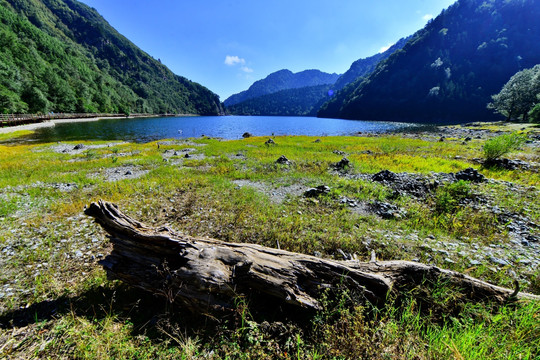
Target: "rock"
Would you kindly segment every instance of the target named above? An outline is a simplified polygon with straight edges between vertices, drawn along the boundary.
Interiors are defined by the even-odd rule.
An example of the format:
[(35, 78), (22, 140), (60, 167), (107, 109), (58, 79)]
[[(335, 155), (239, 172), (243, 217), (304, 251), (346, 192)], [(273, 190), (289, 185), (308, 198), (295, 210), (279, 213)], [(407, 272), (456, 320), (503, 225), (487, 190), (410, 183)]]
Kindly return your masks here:
[(497, 265), (504, 266), (510, 265), (509, 264), (506, 260), (494, 257), (495, 256), (490, 256), (489, 259), (489, 261)]
[(350, 161), (345, 157), (344, 156), (339, 162), (334, 164), (333, 167), (337, 170), (342, 171), (347, 169), (350, 165)]
[(347, 205), (351, 207), (357, 207), (358, 205), (357, 201), (350, 199), (346, 197), (344, 197), (340, 199), (340, 203), (343, 204)]
[(265, 143), (265, 145), (269, 146), (270, 145), (276, 145), (275, 141), (274, 140), (270, 138), (271, 139), (268, 139)]
[(471, 182), (478, 183), (485, 182), (486, 180), (485, 176), (481, 174), (475, 169), (471, 168), (467, 168), (467, 169), (461, 171), (455, 174), (455, 178), (458, 180), (470, 181)]
[(371, 202), (370, 207), (373, 212), (379, 216), (385, 219), (397, 219), (402, 218), (405, 214), (405, 212), (395, 205), (393, 204), (382, 202), (376, 201), (372, 203)]
[(330, 192), (330, 188), (328, 186), (324, 185), (321, 185), (315, 188), (311, 188), (304, 192), (304, 197), (313, 198), (311, 197), (316, 197), (327, 194)]
[(491, 167), (497, 167), (502, 168), (508, 170), (518, 170), (516, 169), (529, 170), (530, 168), (530, 164), (526, 162), (521, 160), (499, 159), (495, 159), (485, 163), (486, 166)]
[(184, 157), (185, 158), (191, 158), (192, 156), (188, 153), (186, 153)]
[(372, 176), (372, 180), (374, 181), (381, 182), (394, 182), (397, 178), (396, 174), (388, 170), (384, 170)]
[(132, 171), (129, 170), (125, 172), (124, 175), (129, 176), (129, 175), (133, 175)]
[(343, 155), (341, 156), (345, 155), (345, 152), (338, 150), (334, 150), (333, 153), (339, 155)]
[(247, 132), (243, 133), (242, 137), (245, 138), (249, 138), (253, 136), (251, 133)]
[(313, 142), (316, 143), (320, 143), (321, 141), (321, 139), (317, 139)]
[(81, 150), (85, 148), (86, 147), (82, 144), (78, 144), (72, 149), (75, 150)]
[(290, 160), (283, 155), (281, 155), (276, 161), (277, 164), (286, 165), (290, 165), (293, 163)]

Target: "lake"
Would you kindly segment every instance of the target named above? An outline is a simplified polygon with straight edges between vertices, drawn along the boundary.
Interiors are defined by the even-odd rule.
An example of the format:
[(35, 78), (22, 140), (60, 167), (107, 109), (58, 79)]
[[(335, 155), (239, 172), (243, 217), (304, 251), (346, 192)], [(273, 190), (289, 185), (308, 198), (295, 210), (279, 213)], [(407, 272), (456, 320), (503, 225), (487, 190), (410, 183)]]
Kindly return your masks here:
[(256, 136), (303, 135), (317, 136), (350, 135), (360, 132), (365, 133), (380, 133), (399, 130), (416, 126), (412, 124), (389, 122), (364, 121), (307, 117), (251, 116), (204, 116), (202, 117), (176, 117), (117, 119), (110, 119), (91, 122), (67, 123), (58, 124), (54, 127), (38, 129), (35, 133), (24, 139), (29, 141), (44, 142), (87, 140), (121, 140), (135, 142), (147, 142), (169, 138), (183, 138), (207, 136), (228, 139), (240, 139), (246, 131)]

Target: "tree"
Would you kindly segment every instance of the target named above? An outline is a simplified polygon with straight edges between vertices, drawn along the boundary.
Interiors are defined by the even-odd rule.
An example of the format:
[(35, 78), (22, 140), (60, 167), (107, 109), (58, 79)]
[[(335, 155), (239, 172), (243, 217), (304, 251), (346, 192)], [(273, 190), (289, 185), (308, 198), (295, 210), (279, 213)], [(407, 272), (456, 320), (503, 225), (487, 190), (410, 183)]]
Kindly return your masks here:
[(540, 100), (539, 98), (539, 103), (537, 103), (529, 113), (529, 121), (533, 123), (540, 123)]
[(540, 101), (538, 97), (540, 94), (540, 65), (536, 65), (534, 68), (523, 70), (517, 73), (506, 83), (498, 94), (492, 96), (493, 102), (488, 104), (488, 108), (496, 110), (495, 112), (505, 116), (507, 120), (517, 119), (521, 116), (523, 121), (527, 121), (531, 109)]

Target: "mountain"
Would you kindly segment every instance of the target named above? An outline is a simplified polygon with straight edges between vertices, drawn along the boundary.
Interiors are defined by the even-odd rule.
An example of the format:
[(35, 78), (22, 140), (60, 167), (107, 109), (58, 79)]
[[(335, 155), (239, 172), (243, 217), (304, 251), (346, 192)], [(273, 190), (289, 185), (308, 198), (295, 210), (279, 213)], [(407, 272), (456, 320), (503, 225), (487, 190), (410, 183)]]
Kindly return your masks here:
[(330, 85), (313, 86), (300, 88), (288, 89), (246, 100), (240, 103), (227, 107), (227, 109), (231, 114), (240, 115), (288, 116), (315, 116), (319, 108), (328, 98), (328, 92), (330, 89)]
[(361, 77), (365, 77), (375, 70), (378, 63), (386, 59), (396, 51), (402, 49), (410, 38), (410, 37), (400, 39), (396, 44), (395, 44), (385, 51), (372, 56), (355, 61), (351, 66), (348, 71), (338, 78), (338, 79), (334, 84), (332, 88), (335, 91), (340, 90), (350, 83)]
[(537, 42), (540, 36), (540, 2), (536, 0), (459, 0), (414, 35), (404, 47), (379, 64), (373, 73), (365, 79), (360, 78), (347, 86), (336, 94), (333, 99), (325, 104), (317, 115), (321, 117), (335, 117), (352, 119), (389, 120), (419, 122), (464, 122), (495, 119), (495, 115), (485, 107), (492, 94), (496, 94), (512, 75), (521, 69), (528, 68), (540, 63), (540, 47)]
[[(268, 115), (291, 116), (315, 116), (320, 107), (329, 99), (329, 90), (333, 92), (341, 89), (357, 78), (367, 76), (374, 70), (378, 63), (387, 58), (394, 52), (400, 49), (405, 45), (409, 38), (405, 38), (400, 40), (386, 51), (364, 59), (360, 59), (354, 62), (346, 73), (336, 78), (335, 74), (326, 78), (323, 85), (319, 85), (290, 88), (273, 92), (271, 84), (284, 83), (283, 79), (295, 75), (301, 74), (305, 77), (306, 73), (320, 75), (319, 71), (311, 70), (295, 74), (287, 70), (279, 71), (270, 75), (265, 79), (253, 84), (248, 91), (233, 96), (224, 101), (229, 112), (236, 115)], [(263, 95), (255, 96), (256, 93), (272, 91)], [(241, 100), (253, 88), (247, 99)], [(319, 75), (316, 79), (322, 79)]]
[(0, 0), (0, 108), (0, 112), (68, 112), (185, 113), (214, 115), (223, 111), (219, 97), (206, 88), (183, 77), (174, 74), (165, 66), (144, 52), (120, 34), (94, 9), (74, 0)]
[(338, 78), (339, 74), (330, 74), (322, 72), (318, 70), (307, 70), (296, 73), (293, 73), (289, 70), (284, 69), (273, 73), (269, 75), (265, 78), (257, 81), (250, 86), (249, 89), (233, 95), (224, 101), (224, 105), (228, 107), (250, 99), (288, 89), (293, 89), (313, 86), (333, 84)]

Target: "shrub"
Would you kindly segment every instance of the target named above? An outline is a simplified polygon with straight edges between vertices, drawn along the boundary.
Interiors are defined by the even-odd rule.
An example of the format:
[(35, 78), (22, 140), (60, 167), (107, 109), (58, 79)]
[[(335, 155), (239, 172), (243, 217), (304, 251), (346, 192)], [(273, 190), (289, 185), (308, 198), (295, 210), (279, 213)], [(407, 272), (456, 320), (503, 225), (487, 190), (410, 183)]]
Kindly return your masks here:
[(532, 123), (540, 123), (540, 102), (538, 105), (537, 103), (529, 113), (529, 121)]
[(437, 191), (435, 198), (435, 209), (439, 214), (446, 213), (451, 213), (455, 211), (463, 200), (471, 196), (471, 190), (470, 185), (467, 181), (460, 180), (459, 181), (440, 187)]
[(487, 163), (491, 162), (501, 157), (514, 150), (517, 150), (525, 141), (525, 136), (514, 132), (512, 133), (499, 136), (493, 138), (489, 140), (484, 144), (483, 149), (486, 164)]

